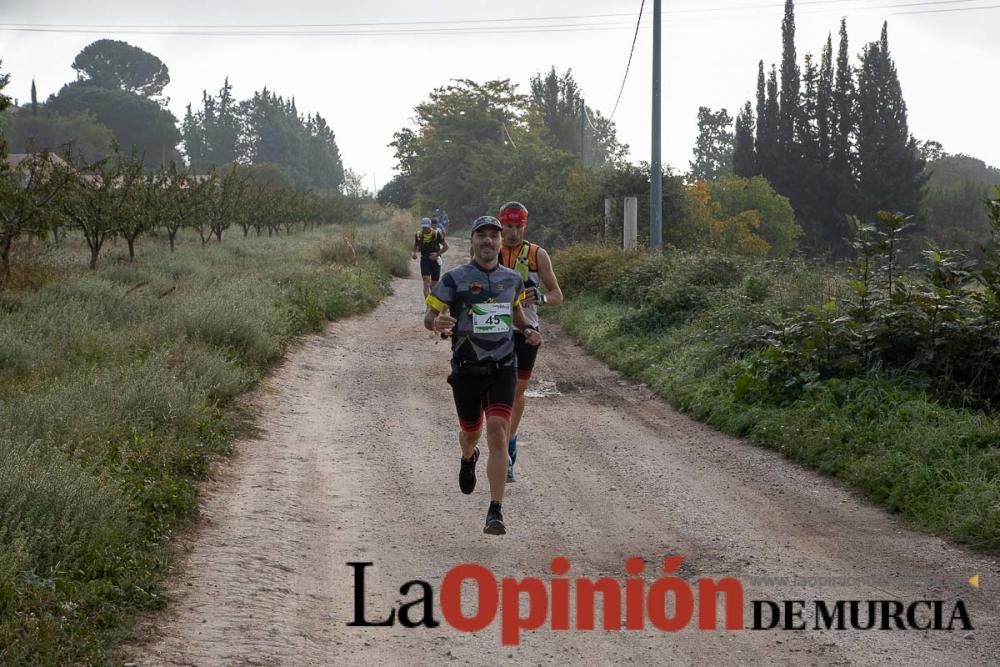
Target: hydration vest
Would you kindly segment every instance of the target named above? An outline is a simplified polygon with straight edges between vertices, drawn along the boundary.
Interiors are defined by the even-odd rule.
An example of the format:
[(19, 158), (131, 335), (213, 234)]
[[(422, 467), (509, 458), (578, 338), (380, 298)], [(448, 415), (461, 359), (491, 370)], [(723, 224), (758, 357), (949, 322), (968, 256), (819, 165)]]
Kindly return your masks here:
[(540, 247), (536, 244), (524, 241), (515, 256), (513, 248), (501, 247), (501, 262), (505, 267), (514, 269), (521, 277), (526, 287), (538, 286), (539, 282), (537, 259), (537, 254)]

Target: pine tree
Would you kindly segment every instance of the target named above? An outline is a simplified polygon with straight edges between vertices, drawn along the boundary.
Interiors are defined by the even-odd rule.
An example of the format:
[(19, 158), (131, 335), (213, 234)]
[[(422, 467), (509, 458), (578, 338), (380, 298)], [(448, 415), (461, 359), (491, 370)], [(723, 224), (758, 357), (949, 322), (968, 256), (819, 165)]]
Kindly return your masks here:
[(735, 124), (733, 167), (734, 174), (740, 177), (749, 178), (755, 175), (756, 158), (754, 144), (754, 117), (750, 101), (748, 100), (741, 111), (737, 116)]
[(33, 116), (38, 116), (38, 106), (36, 85), (34, 79), (32, 81), (30, 94), (31, 98), (31, 111)]
[(884, 22), (880, 41), (870, 43), (864, 48), (858, 73), (858, 163), (859, 211), (865, 216), (870, 216), (881, 210), (913, 214), (917, 212), (927, 178), (924, 172), (925, 162), (920, 156), (916, 140), (909, 134), (906, 109), (895, 65), (888, 48), (887, 26)]

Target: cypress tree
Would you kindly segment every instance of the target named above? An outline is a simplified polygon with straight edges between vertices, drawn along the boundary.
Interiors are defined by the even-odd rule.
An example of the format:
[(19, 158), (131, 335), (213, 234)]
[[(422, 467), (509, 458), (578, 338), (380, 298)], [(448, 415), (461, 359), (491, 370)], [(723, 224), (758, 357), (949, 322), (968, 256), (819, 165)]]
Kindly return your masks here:
[(31, 109), (33, 117), (38, 115), (38, 106), (36, 84), (33, 78), (31, 86)]
[(763, 157), (762, 154), (763, 147), (771, 145), (769, 139), (766, 135), (766, 125), (763, 121), (766, 115), (766, 95), (764, 67), (763, 60), (760, 60), (758, 66), (758, 73), (756, 93), (756, 117), (757, 119), (755, 140), (756, 154), (754, 169), (754, 175), (760, 175), (764, 173)]
[(807, 161), (819, 161), (818, 137), (817, 133), (818, 123), (818, 89), (819, 75), (811, 53), (807, 53), (804, 58), (804, 69), (802, 75), (802, 93), (796, 125), (796, 138), (799, 145), (802, 157)]
[(795, 30), (794, 7), (792, 0), (785, 0), (785, 12), (782, 24), (782, 50), (778, 145), (784, 168), (790, 172), (794, 170), (795, 140), (796, 125), (800, 114), (799, 107), (800, 72), (796, 60), (796, 51), (794, 42)]
[(816, 116), (819, 151), (824, 161), (829, 160), (831, 156), (831, 138), (832, 125), (835, 120), (833, 109), (833, 74), (832, 51), (832, 38), (829, 34), (822, 52), (816, 101)]
[(851, 150), (851, 136), (856, 125), (855, 112), (855, 93), (854, 82), (848, 56), (848, 38), (846, 26), (846, 19), (842, 18), (840, 26), (838, 53), (832, 103), (832, 115), (834, 122), (831, 128), (831, 163), (835, 185), (839, 193), (838, 207), (845, 212), (850, 208), (853, 161)]
[(736, 118), (735, 127), (733, 166), (734, 174), (740, 177), (749, 178), (755, 175), (755, 169), (756, 159), (754, 145), (754, 119), (751, 104), (748, 100)]
[(913, 215), (917, 212), (927, 178), (924, 172), (925, 162), (920, 156), (916, 140), (909, 134), (906, 109), (895, 65), (888, 48), (887, 26), (884, 22), (880, 41), (868, 44), (863, 50), (858, 77), (858, 183), (860, 198), (859, 212), (868, 217), (880, 210), (895, 211)]
[(778, 178), (779, 165), (778, 140), (779, 106), (778, 99), (777, 73), (774, 65), (772, 64), (766, 87), (767, 91), (763, 118), (758, 116), (758, 125), (764, 123), (764, 142), (757, 145), (758, 160), (761, 165), (761, 172), (774, 186)]

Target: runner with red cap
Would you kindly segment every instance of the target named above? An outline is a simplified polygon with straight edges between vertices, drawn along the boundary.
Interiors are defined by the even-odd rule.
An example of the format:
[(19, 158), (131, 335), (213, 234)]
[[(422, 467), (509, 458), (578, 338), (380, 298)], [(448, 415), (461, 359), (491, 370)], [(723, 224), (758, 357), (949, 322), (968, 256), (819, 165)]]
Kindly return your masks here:
[[(544, 304), (555, 305), (562, 303), (563, 297), (548, 253), (538, 245), (525, 240), (528, 217), (527, 208), (519, 202), (511, 201), (501, 207), (498, 217), (502, 227), (503, 244), (500, 255), (500, 264), (519, 273), (525, 285), (525, 299), (522, 306), (531, 328), (537, 330), (539, 326), (537, 307)], [(514, 339), (517, 368), (517, 378), (508, 445), (508, 481), (516, 481), (514, 467), (517, 457), (517, 434), (525, 403), (524, 395), (531, 376), (539, 348), (528, 343), (520, 330), (515, 329)]]

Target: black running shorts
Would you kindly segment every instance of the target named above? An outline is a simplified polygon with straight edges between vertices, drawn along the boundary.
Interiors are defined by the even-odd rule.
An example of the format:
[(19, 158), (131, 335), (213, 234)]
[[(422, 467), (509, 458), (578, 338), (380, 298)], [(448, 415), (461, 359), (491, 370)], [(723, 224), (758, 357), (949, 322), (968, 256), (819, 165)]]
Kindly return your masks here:
[(437, 259), (430, 259), (422, 256), (420, 259), (420, 264), (421, 276), (430, 276), (432, 281), (437, 282), (440, 278), (441, 267)]
[(489, 374), (480, 374), (453, 372), (447, 379), (452, 388), (457, 413), (462, 431), (469, 432), (479, 432), (482, 428), (484, 412), (486, 417), (495, 416), (510, 420), (515, 391), (515, 372), (513, 366), (502, 368), (493, 368)]
[(517, 379), (522, 381), (530, 379), (539, 349), (539, 347), (528, 344), (525, 337), (521, 333), (514, 331), (514, 346), (516, 358), (517, 374)]

